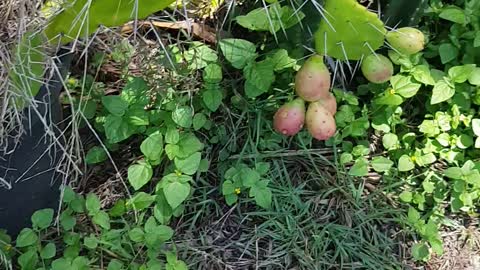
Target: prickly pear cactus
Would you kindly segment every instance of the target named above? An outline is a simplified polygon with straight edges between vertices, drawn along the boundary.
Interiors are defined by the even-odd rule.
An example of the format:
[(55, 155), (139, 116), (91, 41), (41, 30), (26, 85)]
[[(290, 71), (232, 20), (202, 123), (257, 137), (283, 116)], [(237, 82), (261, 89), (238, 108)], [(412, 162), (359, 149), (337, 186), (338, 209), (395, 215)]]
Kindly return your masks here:
[(382, 2), (382, 19), (388, 26), (395, 27), (415, 26), (420, 20), (423, 14), (424, 9), (428, 6), (428, 0), (387, 0)]
[(58, 37), (59, 34), (63, 34), (62, 43), (68, 42), (74, 39), (78, 36), (83, 37), (92, 33), (101, 25), (109, 27), (118, 26), (131, 20), (136, 19), (142, 19), (153, 13), (163, 9), (170, 5), (174, 0), (121, 0), (117, 1), (107, 0), (67, 0), (64, 11), (54, 17), (45, 31), (48, 38), (52, 40)]
[(318, 29), (315, 34), (315, 45), (317, 53), (327, 55), (342, 60), (358, 60), (365, 56), (370, 54), (382, 46), (384, 42), (386, 31), (383, 22), (379, 19), (375, 13), (369, 11), (355, 0), (327, 0), (324, 6), (323, 18)]

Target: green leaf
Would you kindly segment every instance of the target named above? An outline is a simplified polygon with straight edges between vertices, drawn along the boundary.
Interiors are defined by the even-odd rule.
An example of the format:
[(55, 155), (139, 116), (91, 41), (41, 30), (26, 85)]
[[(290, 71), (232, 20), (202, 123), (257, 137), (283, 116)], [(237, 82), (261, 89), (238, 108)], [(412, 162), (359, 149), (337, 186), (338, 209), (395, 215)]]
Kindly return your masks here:
[(409, 207), (407, 217), (407, 221), (413, 225), (418, 223), (421, 217), (419, 212), (414, 208), (413, 207)]
[(165, 152), (170, 160), (173, 160), (179, 152), (180, 147), (178, 145), (172, 144), (167, 144), (165, 147)]
[(85, 158), (85, 162), (88, 164), (94, 164), (102, 162), (108, 159), (107, 153), (105, 151), (103, 147), (95, 146), (88, 151), (88, 152)]
[(190, 175), (192, 175), (196, 173), (200, 164), (201, 158), (201, 152), (197, 152), (193, 154), (185, 159), (183, 159), (175, 158), (174, 162), (177, 169), (181, 171), (183, 173)]
[(55, 257), (56, 253), (56, 247), (54, 243), (49, 243), (43, 247), (40, 253), (40, 257), (43, 259), (50, 259), (54, 257)]
[(207, 122), (207, 118), (205, 114), (201, 113), (198, 113), (194, 115), (193, 120), (193, 128), (197, 131), (201, 129), (205, 124)]
[(425, 192), (429, 194), (433, 193), (433, 192), (435, 188), (435, 184), (430, 181), (426, 180), (422, 182), (422, 187), (423, 187)]
[(113, 115), (108, 115), (105, 119), (104, 127), (106, 136), (109, 142), (113, 144), (113, 143), (117, 143), (124, 140), (128, 138), (136, 132), (135, 128), (130, 126), (128, 122), (123, 119), (122, 117)]
[(143, 210), (147, 208), (156, 200), (156, 196), (151, 195), (144, 192), (137, 192), (132, 198), (127, 201), (126, 205), (128, 208), (135, 209), (139, 211)]
[(365, 158), (358, 158), (355, 162), (353, 166), (351, 168), (349, 172), (349, 175), (362, 177), (360, 176), (366, 176), (368, 173), (368, 160)]
[(110, 96), (103, 96), (102, 99), (102, 103), (106, 110), (113, 115), (118, 116), (123, 116), (128, 108), (128, 103), (119, 96), (117, 95), (114, 95)]
[(255, 168), (258, 174), (262, 176), (266, 175), (270, 170), (271, 165), (270, 164), (269, 162), (256, 162), (255, 164)]
[(61, 213), (60, 218), (60, 223), (64, 230), (68, 231), (72, 229), (73, 229), (76, 224), (76, 218), (72, 216), (72, 215), (65, 211)]
[(223, 184), (222, 185), (222, 195), (224, 195), (235, 194), (235, 190), (237, 187), (232, 181), (228, 180), (226, 182), (225, 180)]
[(188, 50), (184, 54), (184, 58), (189, 65), (189, 69), (195, 70), (205, 68), (207, 65), (218, 61), (218, 57), (216, 51), (212, 49), (208, 46), (201, 42), (194, 41)]
[(426, 85), (434, 85), (435, 83), (435, 81), (431, 74), (430, 69), (425, 65), (417, 65), (412, 69), (411, 73), (415, 79), (416, 80)]
[(227, 204), (228, 205), (230, 206), (236, 203), (238, 199), (238, 196), (235, 194), (229, 194), (225, 195), (225, 200)]
[(407, 155), (402, 155), (399, 160), (399, 162), (398, 167), (399, 171), (403, 172), (413, 170), (415, 167), (414, 163), (411, 158)]
[(151, 165), (145, 162), (142, 162), (142, 161), (137, 164), (131, 165), (128, 169), (128, 178), (129, 182), (135, 190), (139, 190), (141, 188), (150, 181), (153, 175), (153, 171)]
[(36, 251), (34, 250), (29, 250), (18, 257), (18, 265), (19, 263), (21, 269), (24, 270), (35, 270), (38, 263), (38, 255)]
[(472, 124), (472, 129), (475, 135), (479, 137), (480, 137), (480, 119), (472, 119), (471, 126)]
[(107, 230), (111, 229), (110, 228), (110, 219), (107, 213), (103, 211), (99, 211), (93, 216), (92, 221), (96, 224)]
[(54, 210), (52, 209), (41, 209), (43, 210), (38, 210), (33, 214), (31, 218), (32, 224), (33, 227), (41, 230), (49, 227), (53, 220)]
[(32, 229), (28, 228), (23, 228), (17, 237), (16, 242), (16, 246), (20, 248), (23, 247), (31, 246), (37, 243), (38, 239), (38, 237), (37, 235)]
[(480, 30), (476, 32), (476, 36), (475, 37), (473, 46), (476, 47), (474, 48), (480, 47)]
[(408, 203), (412, 201), (413, 197), (413, 196), (412, 192), (408, 191), (404, 191), (400, 193), (399, 198), (404, 202)]
[(123, 100), (125, 100), (128, 104), (132, 105), (134, 104), (143, 107), (148, 104), (150, 100), (149, 95), (147, 95), (149, 88), (145, 80), (139, 77), (127, 77), (127, 83), (121, 92), (121, 96)]
[(191, 184), (179, 182), (170, 182), (172, 183), (167, 183), (164, 188), (164, 194), (167, 201), (171, 207), (173, 209), (174, 209), (184, 202), (190, 193), (191, 188), (190, 185)]
[(468, 64), (470, 65), (455, 66), (449, 69), (448, 71), (448, 75), (451, 80), (456, 83), (463, 83), (468, 80), (468, 79), (472, 73), (475, 69), (476, 66), (473, 64)]
[(395, 92), (396, 93), (405, 98), (409, 98), (415, 96), (419, 89), (420, 89), (421, 85), (417, 83), (414, 83), (411, 76), (394, 75), (390, 80), (392, 86)]
[(419, 127), (420, 132), (424, 133), (425, 134), (430, 137), (433, 137), (439, 134), (440, 134), (440, 130), (436, 121), (432, 120), (424, 120), (420, 126)]
[(433, 89), (432, 93), (431, 104), (437, 104), (448, 100), (453, 97), (455, 93), (455, 89), (450, 86), (445, 80), (441, 80), (437, 82), (436, 82)]
[(101, 204), (99, 199), (95, 194), (91, 193), (90, 193), (88, 194), (87, 195), (85, 204), (89, 215), (92, 216), (99, 212), (101, 207)]
[(444, 7), (439, 15), (440, 18), (454, 22), (462, 25), (466, 24), (466, 17), (464, 11), (456, 6), (450, 5), (451, 6)]
[[(471, 73), (468, 79), (469, 83), (473, 85), (480, 86), (480, 67), (476, 67)], [(479, 39), (479, 47), (480, 45), (480, 30), (478, 35)]]
[(257, 181), (255, 185), (250, 188), (249, 196), (254, 198), (255, 201), (257, 205), (265, 209), (269, 209), (271, 207), (272, 199), (272, 194), (271, 190), (267, 187), (268, 183), (268, 180), (263, 180), (261, 181)]
[(84, 240), (84, 244), (88, 249), (93, 250), (97, 248), (99, 240), (98, 242), (98, 240), (95, 236), (94, 234), (90, 234), (90, 235), (85, 237)]
[(271, 55), (267, 56), (267, 58), (273, 65), (273, 70), (277, 72), (281, 71), (285, 69), (294, 67), (296, 63), (295, 59), (289, 57), (288, 52), (287, 50), (283, 49), (279, 49), (274, 51)]
[(415, 163), (416, 163), (420, 166), (424, 166), (429, 165), (435, 162), (436, 160), (436, 156), (432, 153), (428, 153), (428, 154), (417, 156), (415, 158)]
[(69, 186), (65, 186), (64, 189), (63, 198), (63, 202), (68, 203), (69, 203), (75, 199), (76, 195), (72, 188)]
[(192, 120), (193, 112), (192, 108), (188, 106), (179, 106), (173, 111), (172, 116), (173, 121), (178, 125), (185, 128), (189, 128), (192, 124)]
[(390, 133), (388, 133), (383, 136), (382, 141), (383, 145), (385, 149), (390, 150), (395, 149), (398, 143), (398, 137), (396, 134)]
[(344, 165), (352, 161), (353, 159), (353, 155), (349, 153), (342, 153), (340, 156), (340, 162), (343, 166)]
[(372, 159), (371, 164), (374, 170), (378, 172), (386, 172), (390, 170), (394, 163), (390, 159), (383, 157), (376, 157)]
[(399, 105), (403, 103), (403, 98), (399, 95), (393, 93), (395, 92), (391, 91), (386, 91), (373, 101), (377, 104), (382, 105), (386, 105), (395, 106)]
[(149, 115), (149, 113), (145, 110), (143, 106), (136, 105), (129, 108), (124, 116), (124, 118), (128, 124), (132, 125), (133, 126), (148, 126), (150, 122)]
[(140, 148), (141, 152), (150, 160), (157, 161), (155, 160), (160, 160), (161, 157), (163, 152), (163, 138), (162, 134), (158, 131), (151, 134), (141, 143)]
[(459, 52), (457, 48), (453, 45), (449, 43), (444, 43), (439, 46), (439, 52), (441, 59), (442, 64), (445, 64), (457, 58)]
[(217, 89), (206, 89), (202, 94), (202, 99), (208, 109), (213, 112), (217, 111), (219, 107), (222, 103), (223, 95), (221, 91)]
[(456, 142), (456, 146), (460, 148), (461, 149), (466, 149), (473, 145), (474, 143), (473, 139), (471, 136), (464, 134), (463, 134), (459, 136)]
[(219, 45), (222, 52), (226, 59), (231, 63), (234, 68), (239, 69), (243, 69), (248, 63), (252, 61), (257, 57), (255, 44), (252, 43), (246, 40), (229, 38), (230, 39), (226, 39), (220, 40)]
[(154, 208), (154, 216), (157, 220), (159, 222), (164, 225), (168, 224), (173, 214), (172, 208), (170, 206), (167, 201), (163, 192), (163, 190), (160, 191), (162, 192), (157, 192), (157, 201)]
[(181, 158), (186, 158), (190, 156), (194, 153), (203, 150), (204, 145), (200, 141), (193, 133), (185, 133), (183, 134), (182, 134), (178, 143), (179, 148), (177, 154), (176, 152), (176, 157)]
[(109, 263), (107, 267), (107, 270), (121, 270), (123, 269), (123, 265), (121, 261), (114, 259), (112, 259)]
[(370, 152), (370, 151), (369, 147), (360, 144), (360, 145), (355, 146), (352, 150), (352, 155), (356, 157), (364, 156), (369, 154)]
[(475, 141), (475, 143), (474, 147), (478, 149), (480, 148), (480, 137), (477, 137)]
[(245, 92), (248, 97), (253, 98), (258, 96), (269, 91), (272, 84), (275, 80), (274, 70), (272, 64), (268, 61), (262, 61), (260, 62), (254, 62), (247, 65), (244, 69), (244, 75), (246, 79), (245, 84)]
[(415, 260), (424, 261), (425, 259), (425, 262), (428, 258), (430, 254), (429, 249), (427, 245), (423, 243), (417, 243), (413, 245), (412, 250), (412, 254)]
[(223, 77), (222, 69), (221, 66), (215, 63), (213, 63), (206, 66), (203, 73), (203, 80), (207, 83), (218, 83), (222, 81)]
[(176, 128), (169, 127), (165, 135), (165, 142), (169, 144), (177, 144), (180, 138), (180, 135), (178, 129)]
[(145, 238), (145, 234), (143, 230), (140, 228), (132, 228), (128, 233), (129, 237), (132, 241), (137, 243), (142, 242), (143, 242)]

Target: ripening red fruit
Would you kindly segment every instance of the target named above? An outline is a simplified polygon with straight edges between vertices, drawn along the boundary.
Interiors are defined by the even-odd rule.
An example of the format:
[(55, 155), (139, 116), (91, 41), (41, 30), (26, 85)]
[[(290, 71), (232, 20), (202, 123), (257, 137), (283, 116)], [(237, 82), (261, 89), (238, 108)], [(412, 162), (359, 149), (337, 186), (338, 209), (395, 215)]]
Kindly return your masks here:
[(304, 124), (305, 118), (305, 104), (303, 100), (298, 98), (285, 104), (278, 109), (274, 116), (273, 125), (274, 129), (278, 132), (284, 135), (288, 136), (292, 136), (298, 133), (302, 128)]

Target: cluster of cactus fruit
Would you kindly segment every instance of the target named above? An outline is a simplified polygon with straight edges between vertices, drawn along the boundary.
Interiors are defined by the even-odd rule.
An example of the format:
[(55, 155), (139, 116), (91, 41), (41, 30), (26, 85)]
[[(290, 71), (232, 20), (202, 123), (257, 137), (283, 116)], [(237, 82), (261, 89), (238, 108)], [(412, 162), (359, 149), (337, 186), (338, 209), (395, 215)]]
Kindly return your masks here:
[[(336, 129), (335, 116), (337, 109), (336, 97), (330, 92), (331, 82), (330, 72), (324, 62), (323, 56), (318, 55), (314, 55), (307, 59), (296, 75), (295, 80), (295, 91), (298, 97), (280, 107), (274, 116), (273, 126), (276, 131), (287, 136), (292, 136), (298, 133), (305, 125), (312, 137), (318, 140), (327, 140), (335, 135)], [(386, 38), (393, 50), (402, 55), (411, 55), (423, 50), (425, 43), (425, 39), (422, 32), (414, 28), (409, 27), (405, 27), (391, 31), (386, 34)], [(380, 54), (372, 53), (362, 60), (361, 70), (365, 78), (372, 83), (383, 83), (389, 81), (392, 76), (394, 71), (392, 62), (386, 57)], [(305, 102), (309, 102), (307, 110)]]

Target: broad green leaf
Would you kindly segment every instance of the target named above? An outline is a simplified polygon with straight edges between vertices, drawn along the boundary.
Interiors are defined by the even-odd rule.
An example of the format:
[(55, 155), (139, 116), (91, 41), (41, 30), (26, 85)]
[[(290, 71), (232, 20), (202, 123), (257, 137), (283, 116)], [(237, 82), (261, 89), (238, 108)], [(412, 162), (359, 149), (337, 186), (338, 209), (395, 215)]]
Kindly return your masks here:
[(101, 204), (99, 199), (95, 194), (91, 193), (89, 193), (88, 195), (87, 193), (85, 205), (88, 213), (91, 217), (92, 216), (99, 212), (101, 207)]
[(221, 66), (215, 63), (213, 63), (206, 66), (203, 72), (203, 80), (207, 83), (218, 83), (222, 81), (223, 77), (222, 69)]
[(104, 229), (109, 230), (110, 228), (110, 219), (107, 213), (103, 211), (99, 211), (94, 215), (92, 219), (93, 223), (97, 224), (98, 225)]
[(103, 96), (101, 100), (103, 105), (107, 110), (107, 111), (113, 115), (118, 116), (123, 116), (127, 110), (128, 108), (128, 103), (119, 96), (117, 95), (113, 95), (109, 96)]
[(459, 53), (458, 48), (453, 45), (449, 43), (444, 43), (439, 46), (439, 52), (441, 59), (442, 64), (445, 64), (457, 58), (457, 57)]
[(474, 143), (473, 139), (471, 136), (464, 134), (462, 134), (457, 138), (456, 145), (458, 147), (461, 149), (466, 149), (473, 145)]
[(177, 128), (169, 127), (165, 135), (165, 142), (169, 144), (177, 144), (180, 138), (180, 134)]
[(255, 186), (260, 179), (260, 175), (257, 171), (250, 168), (244, 168), (240, 170), (240, 174), (239, 175), (242, 182), (242, 185), (246, 187), (251, 187)]
[(201, 158), (201, 152), (197, 152), (184, 159), (175, 158), (174, 161), (176, 168), (183, 173), (190, 175), (192, 175), (196, 173), (200, 164)]
[(353, 161), (353, 155), (349, 153), (342, 153), (340, 156), (340, 162), (343, 166), (344, 165), (352, 161)]
[(130, 199), (126, 202), (126, 206), (130, 209), (134, 209), (140, 211), (147, 208), (156, 200), (156, 196), (151, 195), (144, 192), (140, 192), (138, 193), (137, 193)]
[(415, 158), (415, 163), (419, 165), (420, 166), (424, 166), (429, 165), (435, 162), (436, 160), (436, 156), (432, 153), (428, 153), (428, 154), (417, 156)]
[(437, 104), (448, 100), (453, 97), (455, 93), (455, 89), (450, 86), (445, 80), (441, 80), (437, 82), (436, 82), (433, 89), (432, 93), (431, 104)]
[(151, 180), (153, 173), (153, 171), (151, 165), (143, 161), (144, 162), (140, 162), (137, 164), (131, 165), (128, 169), (128, 178), (129, 182), (135, 190), (139, 190), (141, 188)]
[(403, 103), (403, 99), (400, 95), (394, 94), (396, 93), (392, 90), (389, 90), (387, 91), (374, 100), (375, 103), (381, 105), (386, 105), (395, 106), (399, 105)]
[(40, 256), (43, 259), (50, 259), (54, 257), (55, 257), (56, 253), (56, 247), (54, 243), (48, 243), (41, 249)]
[(94, 164), (102, 162), (108, 159), (108, 157), (103, 147), (95, 146), (88, 151), (86, 156), (85, 158), (85, 162), (88, 164)]
[(409, 171), (414, 169), (415, 167), (414, 163), (410, 157), (411, 156), (406, 155), (402, 155), (399, 160), (399, 162), (398, 167), (399, 171), (404, 172)]
[[(468, 79), (469, 83), (473, 85), (480, 86), (480, 67), (476, 67), (471, 73)], [(480, 36), (480, 30), (479, 32), (479, 38)], [(480, 41), (480, 38), (479, 39)]]
[(191, 184), (179, 182), (173, 182), (166, 184), (164, 188), (164, 194), (169, 205), (174, 209), (184, 202), (190, 193), (191, 188), (190, 185)]
[(28, 250), (28, 251), (22, 254), (18, 257), (18, 264), (20, 265), (20, 269), (25, 270), (35, 270), (38, 263), (38, 255), (36, 251), (37, 250)]
[(192, 124), (193, 111), (191, 107), (187, 106), (178, 106), (172, 113), (172, 118), (175, 123), (180, 126), (185, 128), (189, 128)]
[(26, 228), (22, 229), (16, 239), (16, 247), (20, 247), (18, 248), (24, 247), (31, 246), (37, 243), (38, 239), (38, 238), (37, 234), (31, 229), (29, 228)]
[(400, 193), (399, 197), (403, 202), (407, 202), (408, 203), (412, 201), (413, 196), (412, 192), (408, 191), (404, 191)]
[(190, 156), (194, 153), (203, 150), (204, 145), (203, 144), (193, 133), (184, 133), (180, 136), (180, 140), (177, 144), (179, 147), (178, 151), (175, 156), (182, 159)]
[(444, 7), (440, 13), (439, 16), (440, 18), (454, 22), (462, 25), (466, 23), (466, 17), (464, 11), (456, 6), (450, 5), (451, 6)]
[(435, 188), (435, 184), (433, 182), (425, 180), (425, 181), (422, 182), (422, 186), (425, 192), (429, 194), (433, 193), (433, 192)]
[(271, 165), (270, 164), (269, 162), (256, 162), (255, 164), (255, 168), (258, 174), (260, 174), (262, 176), (266, 175), (270, 170)]
[(220, 39), (219, 45), (222, 52), (226, 59), (231, 63), (234, 68), (239, 69), (243, 69), (248, 63), (252, 61), (257, 57), (255, 44), (254, 44), (249, 41), (241, 39), (236, 39), (230, 38), (221, 40)]
[(418, 223), (421, 217), (419, 212), (414, 208), (413, 207), (409, 207), (407, 217), (407, 221), (413, 225)]
[(456, 83), (463, 83), (468, 80), (468, 79), (472, 73), (475, 69), (476, 66), (473, 64), (468, 64), (470, 65), (455, 66), (449, 69), (448, 71), (448, 75), (451, 80), (452, 81)]
[(366, 176), (368, 173), (368, 160), (365, 158), (358, 158), (355, 162), (353, 166), (351, 168), (349, 172), (349, 175), (362, 177), (360, 176)]
[(227, 204), (228, 205), (230, 206), (236, 203), (238, 199), (238, 196), (235, 194), (229, 194), (225, 195), (225, 200)]
[(288, 68), (294, 67), (296, 63), (295, 59), (289, 57), (288, 52), (287, 50), (283, 49), (279, 49), (274, 51), (271, 55), (267, 56), (268, 61), (272, 63), (274, 68), (274, 71), (278, 72)]
[(217, 89), (206, 89), (202, 94), (202, 99), (205, 105), (209, 110), (213, 112), (217, 111), (219, 107), (222, 103), (223, 95), (221, 91)]
[(424, 133), (425, 134), (429, 137), (434, 137), (439, 134), (440, 134), (440, 129), (437, 124), (436, 121), (432, 120), (424, 120), (420, 126), (419, 127), (420, 132)]
[(72, 229), (73, 229), (76, 224), (76, 218), (74, 217), (70, 214), (65, 211), (61, 213), (60, 218), (60, 224), (64, 230), (68, 231)]
[(130, 239), (134, 242), (138, 243), (144, 241), (145, 234), (143, 230), (140, 228), (132, 228), (128, 233)]
[(116, 201), (112, 208), (109, 211), (109, 215), (112, 217), (119, 217), (125, 214), (126, 212), (126, 203), (124, 199), (119, 199), (121, 200)]
[(160, 159), (162, 155), (163, 151), (163, 137), (161, 133), (157, 131), (157, 132), (151, 134), (141, 143), (140, 148), (141, 152), (150, 160), (154, 160), (155, 161)]
[(116, 259), (112, 259), (109, 263), (107, 267), (107, 270), (122, 270), (124, 269), (123, 266), (122, 262)]
[(478, 149), (480, 148), (480, 137), (477, 137), (475, 141), (475, 143), (474, 147)]
[(372, 167), (375, 171), (380, 172), (386, 172), (390, 170), (394, 163), (390, 159), (383, 157), (376, 157), (372, 159), (371, 164)]
[(41, 209), (43, 210), (38, 210), (32, 215), (31, 220), (32, 222), (32, 226), (41, 230), (49, 227), (53, 220), (54, 210), (52, 209)]
[(398, 75), (396, 75), (392, 77), (390, 81), (394, 91), (401, 96), (405, 98), (409, 98), (414, 96), (418, 91), (420, 89), (421, 85), (413, 82), (412, 77), (408, 76)]
[(244, 69), (244, 75), (246, 79), (245, 84), (245, 92), (248, 97), (253, 98), (258, 96), (269, 91), (272, 84), (275, 80), (275, 77), (272, 64), (268, 61), (263, 61), (261, 62), (254, 62), (247, 65)]
[(384, 135), (382, 139), (383, 147), (384, 145), (385, 149), (390, 150), (395, 149), (398, 143), (398, 137), (396, 134), (390, 133), (388, 133)]
[(356, 145), (352, 150), (352, 154), (354, 157), (358, 157), (367, 155), (371, 152), (370, 151), (369, 147), (359, 144), (361, 145)]
[(217, 52), (208, 46), (201, 42), (193, 41), (189, 49), (184, 53), (184, 58), (188, 65), (189, 69), (195, 70), (204, 68), (213, 63), (217, 62), (218, 60)]
[(113, 143), (117, 143), (124, 140), (128, 138), (136, 132), (135, 128), (129, 125), (130, 124), (121, 117), (113, 115), (108, 115), (105, 119), (104, 127), (106, 136), (109, 142), (113, 144)]
[(172, 209), (168, 203), (162, 190), (161, 192), (157, 192), (157, 198), (156, 203), (154, 209), (154, 216), (159, 223), (165, 225), (169, 223), (173, 213)]
[(180, 147), (178, 145), (172, 144), (167, 144), (165, 147), (165, 152), (170, 160), (172, 160), (176, 157), (179, 152)]
[(419, 66), (415, 66), (411, 72), (411, 73), (415, 79), (416, 80), (426, 85), (434, 85), (435, 83), (435, 81), (431, 74), (430, 69), (425, 65), (417, 65)]
[(125, 86), (122, 90), (120, 96), (130, 105), (136, 105), (142, 107), (146, 106), (150, 100), (148, 93), (149, 88), (145, 80), (139, 77), (129, 77)]
[(193, 120), (193, 128), (197, 131), (201, 129), (206, 123), (207, 122), (207, 118), (205, 114), (201, 113), (198, 113), (194, 115)]
[(263, 180), (261, 181), (257, 181), (255, 185), (251, 187), (249, 192), (249, 196), (254, 198), (257, 205), (265, 209), (269, 209), (271, 207), (272, 199), (272, 194), (271, 189), (267, 187), (268, 183), (268, 180)]
[(413, 245), (412, 250), (412, 254), (415, 260), (422, 261), (426, 261), (429, 257), (430, 254), (429, 249), (427, 245), (423, 243), (417, 243)]
[(135, 105), (129, 108), (126, 112), (124, 116), (126, 120), (126, 122), (133, 126), (147, 126), (150, 124), (149, 113), (145, 110), (143, 106), (140, 106), (136, 104)]
[(85, 237), (84, 240), (84, 244), (88, 249), (93, 250), (97, 248), (98, 246), (99, 241), (95, 236), (94, 234), (90, 234), (90, 235)]
[(474, 40), (474, 44), (473, 44), (475, 48), (480, 47), (480, 31), (479, 29), (476, 33), (475, 39)]
[(472, 129), (475, 135), (479, 137), (480, 137), (480, 119), (472, 119), (471, 126), (472, 124)]

